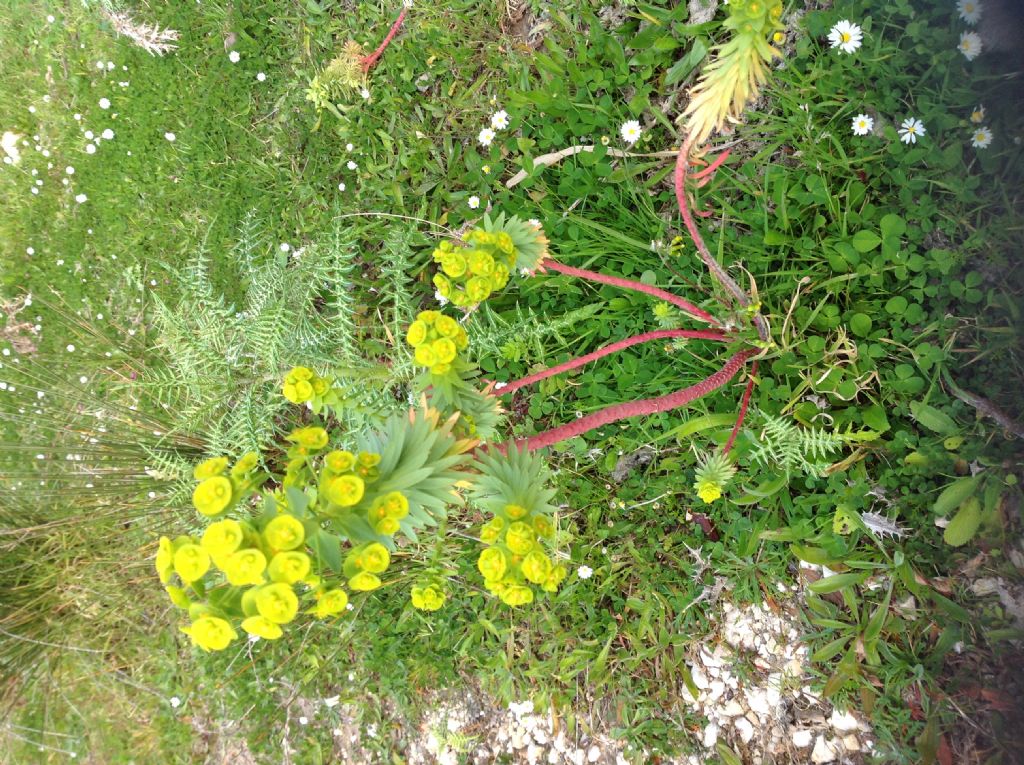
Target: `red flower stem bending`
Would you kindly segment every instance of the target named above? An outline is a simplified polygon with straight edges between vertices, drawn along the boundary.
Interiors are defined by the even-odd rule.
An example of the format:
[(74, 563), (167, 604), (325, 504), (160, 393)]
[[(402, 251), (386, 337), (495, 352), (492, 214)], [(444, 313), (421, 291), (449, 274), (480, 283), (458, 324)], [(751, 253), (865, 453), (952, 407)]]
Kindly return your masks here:
[(752, 365), (749, 377), (741, 402), (737, 420), (727, 441), (724, 448), (723, 453), (727, 456), (733, 445), (747, 413), (748, 407), (758, 368), (759, 361), (755, 360)]
[[(748, 358), (757, 352), (752, 349), (739, 352), (730, 358), (722, 368), (700, 382), (667, 395), (612, 405), (571, 422), (516, 442), (518, 447), (532, 450), (544, 448), (602, 426), (626, 418), (646, 415), (678, 408), (721, 388), (733, 378)], [(498, 447), (504, 452), (504, 447)]]
[(386, 36), (377, 49), (371, 54), (362, 59), (362, 65), (364, 72), (368, 72), (380, 57), (397, 33), (403, 22), (406, 16), (407, 8), (403, 6), (402, 10)]
[(690, 177), (695, 180), (699, 180), (714, 173), (725, 161), (728, 157), (732, 149), (727, 149), (718, 154), (720, 155), (702, 170), (692, 174)]
[[(688, 206), (684, 184), (688, 167), (688, 157), (691, 146), (691, 137), (687, 136), (678, 154), (674, 175), (675, 192), (678, 206), (685, 225), (697, 248), (699, 254), (714, 279), (744, 308), (750, 306), (750, 298), (711, 255), (701, 236)], [(767, 325), (759, 314), (755, 314), (753, 320), (761, 341), (768, 341)]]
[(727, 339), (723, 333), (712, 330), (680, 330), (675, 329), (654, 331), (637, 335), (605, 346), (593, 352), (509, 383), (494, 393), (501, 395), (512, 393), (521, 388), (584, 365), (608, 355), (638, 344), (654, 340), (672, 338), (686, 338), (722, 341)]
[(721, 322), (707, 312), (695, 306), (691, 303), (667, 291), (632, 280), (602, 274), (565, 265), (551, 259), (545, 259), (542, 264), (542, 269), (548, 269), (572, 276), (610, 285), (646, 293), (675, 305), (690, 315), (714, 326), (721, 326)]

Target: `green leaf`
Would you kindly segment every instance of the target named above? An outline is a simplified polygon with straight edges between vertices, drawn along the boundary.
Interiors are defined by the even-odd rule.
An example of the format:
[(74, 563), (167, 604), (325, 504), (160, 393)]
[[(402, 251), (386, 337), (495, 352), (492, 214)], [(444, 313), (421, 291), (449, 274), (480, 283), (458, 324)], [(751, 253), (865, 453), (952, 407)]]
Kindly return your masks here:
[(912, 399), (910, 406), (912, 416), (919, 424), (940, 435), (949, 436), (956, 434), (959, 430), (955, 421), (946, 413), (928, 404)]
[(722, 742), (718, 742), (716, 746), (716, 750), (724, 765), (743, 765), (742, 759), (730, 748)]
[(882, 240), (878, 235), (871, 231), (866, 230), (862, 230), (855, 233), (851, 239), (851, 243), (856, 250), (861, 253), (866, 253), (871, 251), (878, 247)]
[(824, 548), (806, 546), (793, 544), (790, 549), (796, 557), (805, 562), (816, 565), (827, 565), (834, 562), (830, 554)]
[(877, 404), (873, 404), (862, 411), (862, 418), (865, 424), (870, 428), (878, 432), (883, 432), (889, 429), (890, 425), (884, 407)]
[(322, 530), (320, 533), (309, 538), (308, 542), (318, 560), (325, 564), (332, 570), (339, 573), (343, 570), (343, 564), (340, 541), (338, 537)]
[[(817, 663), (829, 661), (831, 659), (844, 649), (851, 639), (850, 635), (833, 640), (821, 648), (812, 655), (812, 661)], [(847, 627), (850, 625), (843, 625)]]
[(863, 313), (857, 313), (852, 316), (850, 320), (850, 327), (852, 332), (856, 335), (862, 337), (866, 337), (870, 332), (872, 328), (872, 321), (871, 317)]
[(670, 68), (666, 74), (665, 81), (665, 86), (671, 86), (685, 79), (703, 60), (707, 53), (707, 47), (701, 38), (694, 39), (691, 49)]
[(955, 547), (961, 546), (971, 540), (977, 532), (981, 519), (981, 501), (975, 496), (971, 496), (961, 505), (959, 511), (950, 521), (943, 534), (943, 538), (946, 543)]
[(808, 586), (811, 591), (820, 594), (826, 594), (836, 592), (845, 588), (859, 584), (866, 579), (867, 573), (849, 573), (835, 574), (810, 583)]
[(895, 237), (900, 237), (907, 231), (907, 225), (904, 219), (897, 215), (892, 213), (884, 215), (880, 222), (880, 228), (883, 240)]
[(960, 479), (947, 486), (938, 497), (933, 507), (933, 511), (938, 515), (943, 516), (960, 506), (964, 501), (974, 493), (980, 480), (980, 476), (973, 476)]

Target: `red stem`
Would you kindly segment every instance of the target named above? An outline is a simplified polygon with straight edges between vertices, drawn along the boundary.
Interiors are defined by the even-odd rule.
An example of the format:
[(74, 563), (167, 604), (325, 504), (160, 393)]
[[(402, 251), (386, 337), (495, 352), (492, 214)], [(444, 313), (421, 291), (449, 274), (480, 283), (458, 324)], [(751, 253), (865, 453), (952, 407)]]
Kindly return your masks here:
[(725, 161), (728, 157), (732, 149), (725, 149), (708, 165), (704, 169), (693, 174), (690, 177), (695, 180), (701, 179), (714, 173)]
[[(582, 434), (590, 430), (622, 419), (670, 410), (685, 405), (722, 387), (733, 378), (748, 358), (757, 352), (752, 349), (741, 351), (731, 357), (721, 369), (698, 383), (664, 396), (639, 400), (613, 405), (573, 421), (528, 438), (517, 441), (517, 446), (531, 450), (540, 449)], [(505, 447), (496, 447), (503, 451)]]
[(380, 57), (397, 33), (403, 22), (406, 16), (407, 8), (403, 5), (402, 10), (383, 41), (373, 53), (363, 58), (362, 63), (364, 72), (368, 72)]
[(510, 394), (521, 388), (547, 378), (579, 367), (613, 353), (635, 345), (653, 340), (671, 338), (687, 338), (726, 341), (724, 333), (712, 330), (672, 330), (661, 330), (635, 335), (627, 339), (610, 344), (590, 353), (509, 383), (496, 392), (500, 395)]
[(727, 456), (731, 449), (744, 420), (747, 412), (752, 391), (758, 369), (759, 361), (755, 360), (752, 365), (748, 382), (745, 389), (742, 399), (737, 420), (725, 445), (723, 453)]
[(614, 286), (630, 289), (648, 294), (675, 305), (690, 315), (714, 326), (721, 326), (721, 322), (707, 312), (695, 306), (691, 303), (667, 291), (632, 280), (606, 275), (591, 271), (568, 266), (551, 259), (545, 259), (542, 264), (542, 269), (548, 269), (572, 276)]

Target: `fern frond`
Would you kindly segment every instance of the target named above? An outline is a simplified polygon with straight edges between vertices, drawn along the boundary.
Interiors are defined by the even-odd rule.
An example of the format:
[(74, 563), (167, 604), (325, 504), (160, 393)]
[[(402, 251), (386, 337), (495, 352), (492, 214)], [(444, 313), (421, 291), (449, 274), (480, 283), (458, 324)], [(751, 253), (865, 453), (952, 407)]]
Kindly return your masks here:
[(849, 440), (842, 435), (812, 428), (802, 428), (785, 418), (766, 414), (762, 412), (758, 414), (762, 424), (751, 458), (754, 462), (767, 467), (776, 467), (788, 473), (801, 472), (820, 477), (826, 467), (828, 458), (840, 449)]

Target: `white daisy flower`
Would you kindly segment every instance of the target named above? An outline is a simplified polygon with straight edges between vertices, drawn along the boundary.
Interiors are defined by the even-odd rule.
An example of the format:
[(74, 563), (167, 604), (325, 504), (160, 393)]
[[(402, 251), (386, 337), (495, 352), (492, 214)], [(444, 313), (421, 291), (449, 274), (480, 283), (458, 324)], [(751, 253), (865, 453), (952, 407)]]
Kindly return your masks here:
[(105, 110), (110, 108), (111, 103), (108, 99), (104, 97), (99, 100), (98, 104), (100, 108)]
[(281, 243), (279, 246), (280, 251), (284, 253), (285, 253), (289, 252), (291, 248), (289, 243)]
[(371, 96), (369, 89), (363, 88), (360, 92), (361, 97), (365, 100), (369, 100)]
[(231, 63), (236, 63), (240, 61), (240, 52), (232, 50), (229, 54), (229, 59)]
[(986, 110), (984, 106), (979, 105), (971, 112), (970, 121), (975, 124), (981, 124), (985, 120)]
[(92, 140), (94, 137), (94, 133), (90, 130), (86, 130), (84, 133), (84, 137), (88, 140)]
[(166, 140), (170, 142), (174, 142), (176, 139), (176, 135), (172, 132), (165, 132), (164, 136)]
[(338, 186), (338, 190), (342, 192), (346, 191), (346, 184), (343, 182), (339, 182)]
[(351, 160), (350, 160), (346, 163), (346, 167), (350, 170), (356, 170), (358, 166), (356, 162)]
[(507, 112), (503, 110), (499, 110), (492, 115), (490, 121), (491, 127), (495, 130), (501, 130), (507, 128), (509, 124), (509, 118)]
[(860, 136), (867, 135), (873, 128), (873, 120), (869, 115), (863, 114), (859, 114), (852, 120), (852, 130), (855, 136)]
[(85, 145), (85, 150), (87, 154), (93, 154), (96, 152), (96, 148), (95, 144), (89, 143)]
[(102, 135), (103, 140), (109, 140), (113, 139), (115, 134), (113, 130), (109, 128), (103, 130)]
[(926, 134), (926, 130), (922, 122), (913, 117), (909, 117), (902, 122), (898, 131), (902, 142), (909, 144), (916, 143), (917, 138)]
[(52, 23), (51, 24), (55, 22), (55, 16), (49, 14), (46, 18), (48, 23)]
[(971, 143), (974, 148), (983, 149), (988, 148), (992, 142), (993, 138), (993, 132), (987, 127), (983, 126), (975, 130), (972, 136)]
[(346, 143), (346, 151), (350, 152), (354, 150), (354, 144), (350, 143)]
[(31, 113), (35, 113), (36, 112), (36, 108), (34, 105), (30, 105), (27, 110)]
[(983, 9), (982, 3), (977, 0), (957, 0), (957, 9), (962, 20), (970, 25), (974, 25), (980, 20)]
[(640, 137), (642, 129), (638, 121), (634, 120), (624, 122), (620, 129), (620, 133), (623, 140), (630, 145), (635, 144)]
[(65, 173), (68, 175), (73, 175), (75, 172), (75, 168), (72, 166), (67, 166), (65, 169)]
[(259, 82), (263, 82), (265, 81), (267, 76), (264, 72), (261, 72), (257, 73), (256, 78)]
[[(75, 201), (80, 204), (86, 202), (88, 198), (86, 194), (82, 193), (75, 196)], [(73, 350), (73, 348), (69, 347), (69, 350)]]
[(845, 19), (840, 21), (831, 28), (828, 37), (832, 48), (838, 48), (843, 52), (851, 54), (857, 50), (862, 45), (863, 35), (861, 27)]
[(980, 36), (974, 32), (965, 32), (961, 34), (958, 48), (968, 61), (974, 60), (982, 51), (982, 42)]
[(471, 209), (475, 209), (479, 208), (480, 204), (480, 200), (478, 196), (474, 195), (468, 198), (467, 203)]
[(478, 135), (478, 140), (480, 144), (486, 147), (491, 145), (492, 142), (495, 137), (495, 131), (489, 128), (483, 128)]
[(581, 565), (577, 570), (577, 576), (581, 579), (587, 579), (591, 578), (593, 574), (593, 569), (586, 565)]

